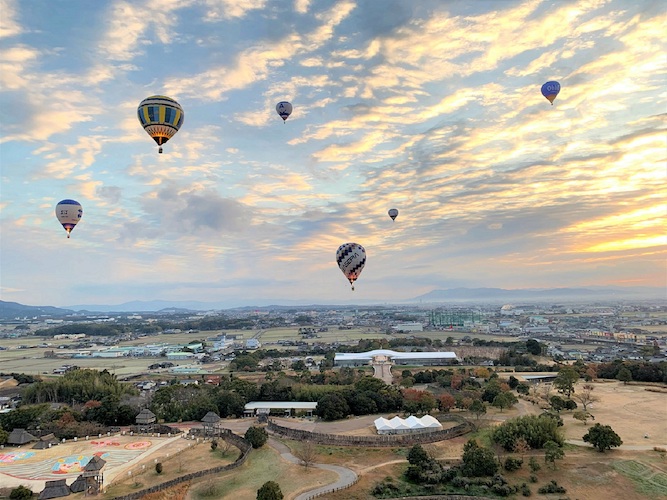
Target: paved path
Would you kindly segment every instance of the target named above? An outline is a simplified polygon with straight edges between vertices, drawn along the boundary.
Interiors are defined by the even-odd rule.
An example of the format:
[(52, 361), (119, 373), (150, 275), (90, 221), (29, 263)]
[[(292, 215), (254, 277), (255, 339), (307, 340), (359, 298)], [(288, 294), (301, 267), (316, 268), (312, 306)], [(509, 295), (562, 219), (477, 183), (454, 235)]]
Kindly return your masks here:
[[(350, 486), (356, 482), (358, 477), (356, 473), (350, 469), (340, 466), (325, 464), (313, 464), (313, 467), (331, 471), (337, 473), (339, 477), (336, 482), (304, 492), (295, 497), (295, 500), (307, 500), (314, 498), (320, 494), (329, 492)], [(277, 440), (270, 437), (268, 442), (270, 446), (277, 450), (282, 458), (292, 463), (301, 464), (301, 460), (291, 454), (289, 447)]]

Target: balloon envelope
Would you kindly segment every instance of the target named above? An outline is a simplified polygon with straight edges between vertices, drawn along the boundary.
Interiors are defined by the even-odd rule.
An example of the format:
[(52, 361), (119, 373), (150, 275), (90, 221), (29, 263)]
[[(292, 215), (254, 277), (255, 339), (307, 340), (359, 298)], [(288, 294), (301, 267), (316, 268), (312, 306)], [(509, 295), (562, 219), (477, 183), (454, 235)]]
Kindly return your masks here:
[(541, 89), (542, 95), (546, 98), (553, 104), (554, 100), (560, 91), (561, 87), (558, 81), (548, 81), (542, 85)]
[(184, 112), (180, 104), (173, 99), (165, 96), (155, 95), (144, 99), (139, 105), (138, 110), (138, 117), (141, 124), (145, 130), (155, 141), (158, 145), (161, 154), (163, 145), (178, 132), (184, 121)]
[(336, 260), (339, 267), (352, 286), (352, 290), (354, 290), (354, 282), (359, 276), (365, 265), (366, 259), (366, 253), (364, 247), (357, 243), (350, 242), (350, 243), (341, 244), (336, 253)]
[(391, 218), (394, 221), (398, 214), (399, 213), (397, 209), (393, 208), (388, 211), (388, 214)]
[(82, 207), (76, 200), (66, 199), (59, 202), (56, 207), (55, 212), (57, 218), (67, 233), (68, 239), (72, 230), (80, 220), (83, 212)]
[(293, 109), (292, 104), (286, 101), (280, 101), (276, 106), (276, 111), (285, 122), (292, 112)]

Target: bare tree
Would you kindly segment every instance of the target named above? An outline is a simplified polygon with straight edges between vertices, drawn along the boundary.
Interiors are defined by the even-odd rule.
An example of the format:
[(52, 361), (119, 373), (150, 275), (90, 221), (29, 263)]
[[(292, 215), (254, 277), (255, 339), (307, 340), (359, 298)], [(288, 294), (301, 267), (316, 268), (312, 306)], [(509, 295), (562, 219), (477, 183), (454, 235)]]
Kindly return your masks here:
[(582, 387), (580, 392), (575, 394), (573, 398), (581, 403), (585, 412), (588, 411), (588, 405), (598, 400), (599, 399), (592, 395), (592, 391), (594, 390), (594, 386), (590, 384), (584, 384)]
[(552, 384), (550, 383), (543, 383), (539, 385), (544, 399), (547, 401), (549, 401), (550, 394), (553, 388)]
[(293, 455), (299, 459), (301, 463), (306, 469), (314, 464), (317, 455), (316, 448), (313, 442), (309, 441), (304, 441), (301, 446), (293, 451)]
[(522, 461), (525, 455), (531, 448), (526, 439), (522, 437), (516, 439), (513, 449), (514, 452), (520, 454)]

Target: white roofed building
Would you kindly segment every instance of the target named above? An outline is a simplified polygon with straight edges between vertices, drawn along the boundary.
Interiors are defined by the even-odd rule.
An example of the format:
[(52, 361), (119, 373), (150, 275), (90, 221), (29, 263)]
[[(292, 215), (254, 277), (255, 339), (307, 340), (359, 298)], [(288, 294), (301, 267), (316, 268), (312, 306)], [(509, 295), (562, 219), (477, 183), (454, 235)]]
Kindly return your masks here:
[(336, 353), (334, 359), (334, 366), (363, 366), (371, 364), (374, 359), (387, 359), (389, 362), (397, 365), (438, 366), (448, 365), (458, 363), (459, 360), (454, 352), (400, 352), (384, 349), (378, 349), (361, 353)]

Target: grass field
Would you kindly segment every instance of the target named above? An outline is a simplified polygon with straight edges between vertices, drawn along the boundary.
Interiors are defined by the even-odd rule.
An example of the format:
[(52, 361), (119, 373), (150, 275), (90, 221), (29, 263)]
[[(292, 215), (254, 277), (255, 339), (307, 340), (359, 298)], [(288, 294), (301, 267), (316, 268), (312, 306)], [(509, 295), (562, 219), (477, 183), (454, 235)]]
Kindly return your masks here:
[(313, 488), (333, 482), (337, 479), (337, 475), (332, 472), (314, 468), (305, 468), (282, 460), (277, 451), (266, 445), (258, 450), (253, 450), (245, 463), (238, 469), (194, 482), (190, 490), (189, 497), (194, 500), (232, 498), (236, 500), (252, 500), (256, 499), (258, 489), (267, 481), (273, 481), (277, 482), (286, 498), (292, 498), (301, 491)]

